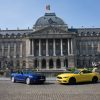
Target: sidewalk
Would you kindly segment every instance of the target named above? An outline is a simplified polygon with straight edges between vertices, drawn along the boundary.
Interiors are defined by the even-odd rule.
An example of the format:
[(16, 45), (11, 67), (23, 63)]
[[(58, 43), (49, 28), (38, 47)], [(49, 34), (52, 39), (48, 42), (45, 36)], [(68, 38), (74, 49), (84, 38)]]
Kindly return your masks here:
[(4, 77), (0, 77), (0, 81), (3, 80), (8, 80), (6, 81), (10, 80), (10, 78)]

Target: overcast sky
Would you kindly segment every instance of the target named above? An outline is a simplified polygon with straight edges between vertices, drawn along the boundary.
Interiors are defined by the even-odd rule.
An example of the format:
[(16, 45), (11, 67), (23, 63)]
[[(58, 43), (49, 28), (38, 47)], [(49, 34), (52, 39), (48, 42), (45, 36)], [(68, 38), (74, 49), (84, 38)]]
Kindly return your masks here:
[(0, 28), (3, 29), (7, 29), (5, 28), (12, 29), (17, 29), (18, 26), (21, 29), (26, 29), (28, 27), (32, 28), (36, 21), (39, 17), (44, 16), (44, 14), (46, 11), (45, 9), (46, 5), (50, 4), (51, 8), (51, 11), (49, 12), (55, 12), (57, 16), (63, 19), (66, 24), (68, 24), (69, 27), (73, 26), (74, 28), (79, 27), (83, 27), (81, 26), (88, 27), (100, 27), (100, 0), (0, 0)]

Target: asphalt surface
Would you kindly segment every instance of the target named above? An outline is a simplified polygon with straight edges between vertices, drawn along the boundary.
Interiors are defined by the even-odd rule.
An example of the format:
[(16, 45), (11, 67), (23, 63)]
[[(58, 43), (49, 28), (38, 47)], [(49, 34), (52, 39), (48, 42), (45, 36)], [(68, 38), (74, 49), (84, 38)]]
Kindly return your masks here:
[(100, 100), (100, 82), (96, 83), (97, 84), (88, 83), (73, 85), (62, 85), (57, 83), (55, 79), (57, 78), (48, 78), (46, 82), (44, 83), (46, 84), (40, 84), (36, 85), (36, 84), (31, 85), (27, 85), (23, 83), (12, 83), (9, 78), (3, 78), (1, 79), (0, 77), (0, 100)]

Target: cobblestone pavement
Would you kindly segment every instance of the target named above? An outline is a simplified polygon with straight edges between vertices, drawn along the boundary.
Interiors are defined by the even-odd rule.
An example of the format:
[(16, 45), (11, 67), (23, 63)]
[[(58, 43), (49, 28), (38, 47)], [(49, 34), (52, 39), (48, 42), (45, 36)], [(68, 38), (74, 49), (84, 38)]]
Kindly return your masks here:
[(1, 80), (0, 83), (0, 100), (100, 100), (100, 82), (96, 84), (88, 83), (84, 84), (70, 85), (61, 85), (57, 83), (54, 81), (48, 81), (44, 84), (36, 85), (28, 85), (21, 83), (11, 83), (11, 81), (7, 80)]

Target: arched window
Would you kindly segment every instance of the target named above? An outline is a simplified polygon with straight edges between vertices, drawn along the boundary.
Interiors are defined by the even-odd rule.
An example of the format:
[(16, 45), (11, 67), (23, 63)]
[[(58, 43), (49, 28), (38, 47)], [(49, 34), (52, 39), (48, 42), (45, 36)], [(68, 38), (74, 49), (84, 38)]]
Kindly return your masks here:
[(56, 62), (56, 66), (57, 68), (61, 68), (61, 63), (60, 59), (57, 59)]
[(16, 62), (16, 67), (19, 67), (20, 65), (20, 63), (18, 59)]
[(77, 67), (81, 67), (80, 60), (81, 59), (77, 59)]
[(50, 69), (53, 68), (54, 64), (53, 66), (53, 60), (51, 58), (49, 61), (49, 67)]
[(43, 69), (46, 68), (46, 60), (44, 58), (42, 61), (42, 67)]
[(26, 66), (26, 61), (23, 61), (23, 66)]
[(39, 64), (38, 65), (38, 60), (36, 59), (35, 58), (34, 65), (35, 70), (37, 68)]
[(8, 68), (11, 69), (14, 67), (14, 63), (12, 59), (11, 61), (7, 62), (6, 63)]
[(10, 66), (13, 67), (13, 61), (11, 59), (10, 64)]
[(64, 65), (67, 69), (68, 67), (68, 60), (66, 58), (64, 61)]

